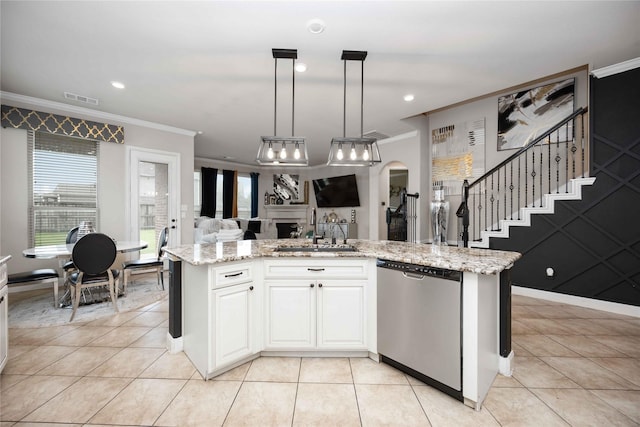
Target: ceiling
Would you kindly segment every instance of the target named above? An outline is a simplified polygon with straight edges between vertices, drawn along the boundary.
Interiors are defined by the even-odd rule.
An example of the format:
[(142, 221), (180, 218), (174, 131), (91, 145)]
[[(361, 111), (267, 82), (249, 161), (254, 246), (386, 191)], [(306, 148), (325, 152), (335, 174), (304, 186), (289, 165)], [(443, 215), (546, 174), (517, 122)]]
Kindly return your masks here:
[[(413, 130), (405, 118), (587, 64), (593, 70), (640, 56), (640, 1), (459, 2), (405, 1), (209, 1), (119, 2), (8, 1), (1, 1), (1, 91), (79, 106), (199, 132), (195, 139), (195, 156), (254, 165), (260, 135), (274, 135), (274, 63), (271, 48), (298, 49), (298, 61), (308, 65), (306, 73), (296, 73), (295, 110), (295, 136), (306, 136), (312, 165), (325, 164), (331, 137), (343, 135), (343, 63), (340, 59), (342, 50), (364, 50), (369, 52), (364, 64), (364, 132), (376, 131), (391, 137)], [(291, 136), (291, 61), (278, 60), (278, 136)], [(359, 63), (350, 62), (347, 72), (347, 136), (360, 136), (360, 86)], [(96, 106), (64, 99), (64, 91), (100, 100)], [(327, 24), (322, 34), (308, 32), (307, 22), (317, 17)], [(124, 82), (126, 89), (114, 89), (110, 81)], [(403, 95), (413, 93), (414, 101), (404, 102)]]

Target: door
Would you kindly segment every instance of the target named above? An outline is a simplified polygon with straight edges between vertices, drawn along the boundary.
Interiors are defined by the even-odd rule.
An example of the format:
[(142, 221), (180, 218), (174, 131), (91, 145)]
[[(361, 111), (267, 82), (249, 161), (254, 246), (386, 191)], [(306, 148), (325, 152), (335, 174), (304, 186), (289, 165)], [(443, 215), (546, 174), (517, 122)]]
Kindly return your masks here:
[(278, 281), (265, 281), (267, 303), (266, 348), (315, 348), (316, 342), (316, 312), (315, 281), (285, 280)]
[(157, 246), (158, 238), (163, 227), (169, 227), (169, 246), (180, 244), (180, 239), (178, 214), (180, 210), (179, 177), (179, 154), (146, 149), (130, 148), (129, 164), (130, 182), (129, 226), (128, 235), (131, 240), (145, 240), (148, 244), (148, 248), (141, 252), (141, 257), (157, 257), (158, 250)]
[(345, 348), (351, 349), (366, 348), (365, 342), (366, 318), (365, 289), (367, 282), (360, 280), (324, 280), (318, 282), (317, 289), (318, 307), (317, 326), (318, 340), (318, 348), (332, 348), (336, 349)]
[(213, 295), (214, 301), (215, 323), (213, 340), (215, 348), (215, 360), (214, 369), (237, 361), (252, 354), (254, 346), (253, 328), (253, 314), (256, 309), (255, 305), (254, 288), (252, 282), (214, 290)]

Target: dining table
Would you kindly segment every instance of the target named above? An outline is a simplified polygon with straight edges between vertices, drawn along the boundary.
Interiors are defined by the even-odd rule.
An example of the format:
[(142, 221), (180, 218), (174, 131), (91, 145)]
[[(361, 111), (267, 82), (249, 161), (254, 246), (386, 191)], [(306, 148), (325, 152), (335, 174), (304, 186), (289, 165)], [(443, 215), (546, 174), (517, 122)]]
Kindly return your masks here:
[[(51, 259), (55, 258), (70, 259), (73, 250), (74, 244), (69, 244), (46, 245), (26, 249), (22, 251), (23, 256), (28, 258), (45, 259)], [(139, 239), (138, 241), (115, 241), (116, 245), (116, 251), (122, 253), (142, 250), (148, 247), (148, 243)]]
[[(58, 259), (60, 273), (63, 273), (63, 265), (70, 260), (73, 251), (74, 243), (65, 244), (47, 245), (24, 249), (22, 253), (24, 257), (35, 259)], [(142, 250), (148, 247), (148, 243), (142, 240), (132, 241), (118, 241), (114, 239), (116, 246), (116, 251), (120, 253), (132, 252)], [(67, 288), (58, 302), (58, 307), (71, 307), (71, 302), (69, 289)], [(65, 274), (61, 274), (59, 280), (54, 286), (56, 287), (55, 292), (57, 295), (57, 289), (59, 285), (66, 286), (66, 283), (61, 283)]]

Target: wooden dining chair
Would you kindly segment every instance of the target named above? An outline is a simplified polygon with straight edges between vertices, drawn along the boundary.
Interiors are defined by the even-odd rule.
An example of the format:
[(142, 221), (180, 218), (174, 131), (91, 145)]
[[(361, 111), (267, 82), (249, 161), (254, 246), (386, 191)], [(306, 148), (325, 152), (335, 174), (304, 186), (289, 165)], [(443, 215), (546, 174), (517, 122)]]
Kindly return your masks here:
[(124, 277), (123, 292), (126, 296), (128, 281), (133, 270), (155, 270), (157, 274), (158, 285), (164, 290), (164, 281), (163, 277), (164, 267), (164, 263), (163, 259), (164, 249), (168, 243), (168, 227), (164, 227), (160, 233), (157, 245), (157, 257), (153, 258), (144, 258), (123, 263), (123, 271)]
[(78, 308), (83, 289), (106, 286), (108, 288), (115, 311), (118, 312), (117, 301), (117, 289), (119, 281), (119, 271), (111, 268), (116, 258), (116, 246), (114, 241), (107, 235), (100, 233), (90, 233), (81, 238), (75, 243), (72, 253), (72, 260), (77, 270), (69, 275), (69, 282), (73, 304), (73, 309), (70, 320), (72, 321)]

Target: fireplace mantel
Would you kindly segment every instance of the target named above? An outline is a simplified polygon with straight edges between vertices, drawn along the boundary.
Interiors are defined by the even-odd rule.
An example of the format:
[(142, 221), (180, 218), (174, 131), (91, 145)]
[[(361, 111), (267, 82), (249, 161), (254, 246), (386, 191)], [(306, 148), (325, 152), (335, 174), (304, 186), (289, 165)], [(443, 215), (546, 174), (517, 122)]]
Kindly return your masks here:
[(307, 222), (307, 211), (308, 205), (265, 205), (266, 217), (270, 219), (280, 221), (295, 220), (295, 222)]

